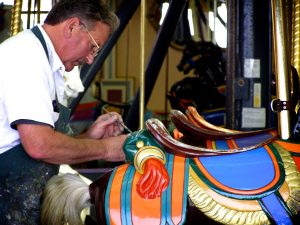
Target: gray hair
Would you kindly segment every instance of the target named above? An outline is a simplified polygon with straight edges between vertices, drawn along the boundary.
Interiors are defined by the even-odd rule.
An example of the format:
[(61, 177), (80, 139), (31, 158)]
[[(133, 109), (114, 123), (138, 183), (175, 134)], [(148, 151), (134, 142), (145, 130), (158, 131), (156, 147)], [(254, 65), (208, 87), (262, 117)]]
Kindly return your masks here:
[(93, 26), (95, 22), (99, 21), (106, 24), (111, 28), (111, 32), (114, 32), (118, 28), (119, 24), (119, 19), (111, 9), (101, 0), (61, 0), (53, 6), (46, 18), (44, 22), (45, 24), (54, 25), (58, 24), (70, 18), (75, 17), (79, 18), (89, 28)]

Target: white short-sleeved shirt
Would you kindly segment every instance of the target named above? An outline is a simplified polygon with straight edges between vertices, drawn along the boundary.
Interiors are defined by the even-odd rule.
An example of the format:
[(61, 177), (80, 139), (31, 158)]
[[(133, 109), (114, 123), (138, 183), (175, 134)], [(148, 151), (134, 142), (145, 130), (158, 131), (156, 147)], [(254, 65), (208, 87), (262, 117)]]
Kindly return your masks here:
[(20, 138), (18, 133), (14, 126), (17, 123), (37, 123), (49, 125), (53, 127), (58, 117), (58, 113), (54, 111), (53, 102), (57, 98), (61, 103), (63, 98), (65, 85), (63, 75), (66, 69), (55, 51), (50, 39), (40, 25), (39, 26), (46, 43), (49, 56), (49, 61), (43, 47), (38, 38), (29, 30), (24, 31), (8, 39), (0, 45), (0, 154), (6, 151), (20, 143)]

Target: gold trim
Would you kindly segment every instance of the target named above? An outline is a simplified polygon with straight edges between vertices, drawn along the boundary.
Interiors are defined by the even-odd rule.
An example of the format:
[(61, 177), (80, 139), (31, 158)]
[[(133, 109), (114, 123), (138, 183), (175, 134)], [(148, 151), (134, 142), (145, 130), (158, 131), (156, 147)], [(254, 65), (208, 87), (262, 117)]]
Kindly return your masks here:
[[(144, 171), (144, 165), (147, 160), (151, 158), (156, 159), (160, 161), (164, 164), (166, 163), (166, 157), (163, 151), (160, 149), (154, 146), (142, 146), (142, 148), (141, 146), (136, 154), (135, 153), (134, 160), (134, 164), (136, 171), (143, 175)], [(138, 140), (137, 145), (140, 145), (140, 141), (139, 142)]]
[[(257, 202), (253, 200), (252, 201), (248, 200), (244, 201), (235, 199), (228, 198), (224, 196), (221, 198), (215, 198), (215, 196), (220, 196), (220, 195), (207, 187), (206, 189), (202, 187), (203, 181), (200, 185), (198, 182), (200, 180), (190, 166), (190, 172), (188, 190), (189, 197), (196, 207), (208, 217), (212, 219), (221, 223), (228, 224), (236, 225), (241, 224), (270, 224), (267, 217)], [(232, 203), (233, 206), (229, 207)]]
[(284, 166), (286, 175), (285, 180), (288, 185), (289, 191), (289, 196), (287, 200), (286, 201), (287, 205), (293, 214), (296, 215), (300, 210), (300, 174), (296, 165), (294, 161), (289, 152), (284, 149), (283, 147), (276, 143), (274, 143), (274, 148), (275, 146), (277, 150), (281, 157), (283, 161)]
[(284, 201), (286, 202), (290, 196), (289, 186), (288, 185), (286, 181), (285, 181), (279, 189), (279, 192)]
[(248, 210), (254, 211), (261, 210), (261, 208), (257, 200), (242, 200), (230, 198), (230, 200), (228, 197), (221, 195), (214, 191), (203, 182), (197, 175), (194, 170), (190, 167), (190, 174), (193, 180), (200, 186), (202, 190), (215, 200), (217, 202), (222, 205), (226, 207), (229, 207), (235, 210), (242, 211), (250, 211)]
[[(221, 223), (236, 225), (239, 224), (270, 224), (269, 220), (256, 200), (241, 200), (229, 198), (221, 195), (211, 189), (200, 179), (190, 166), (190, 171), (188, 193), (191, 200), (200, 211), (210, 218)], [(274, 142), (274, 146), (277, 150), (283, 161), (286, 175), (284, 183), (279, 190), (279, 191), (292, 213), (295, 215), (300, 211), (300, 174), (289, 152), (279, 145)]]

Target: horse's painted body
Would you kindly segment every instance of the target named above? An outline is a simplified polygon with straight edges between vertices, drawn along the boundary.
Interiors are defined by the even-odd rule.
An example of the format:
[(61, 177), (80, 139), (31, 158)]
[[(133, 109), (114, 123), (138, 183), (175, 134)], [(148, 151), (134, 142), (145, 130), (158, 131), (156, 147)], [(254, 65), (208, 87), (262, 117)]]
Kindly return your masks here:
[[(99, 224), (188, 224), (196, 222), (198, 224), (215, 224), (294, 224), (299, 223), (300, 209), (300, 143), (289, 142), (278, 139), (275, 132), (271, 130), (266, 130), (256, 133), (235, 132), (231, 130), (224, 130), (220, 131), (214, 127), (199, 130), (188, 122), (183, 116), (174, 111), (171, 116), (172, 120), (183, 136), (192, 135), (197, 138), (205, 139), (206, 148), (197, 147), (174, 139), (170, 136), (160, 121), (153, 119), (147, 121), (147, 130), (140, 132), (134, 137), (129, 137), (132, 141), (128, 140), (123, 148), (131, 148), (136, 140), (143, 139), (147, 145), (160, 146), (166, 153), (166, 162), (164, 166), (167, 170), (170, 183), (160, 196), (153, 199), (146, 199), (140, 196), (136, 187), (142, 175), (136, 171), (133, 164), (125, 164), (115, 169), (89, 186), (91, 201), (96, 207), (96, 213)], [(204, 135), (216, 134), (213, 132), (204, 133), (209, 130), (218, 132), (223, 139), (217, 140)]]

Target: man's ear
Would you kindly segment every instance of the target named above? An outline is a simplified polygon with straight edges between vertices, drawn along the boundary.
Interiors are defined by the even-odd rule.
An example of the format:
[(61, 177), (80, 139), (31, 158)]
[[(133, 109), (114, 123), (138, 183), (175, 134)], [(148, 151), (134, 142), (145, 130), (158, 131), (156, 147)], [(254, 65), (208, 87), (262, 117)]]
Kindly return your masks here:
[(70, 18), (65, 21), (64, 28), (64, 35), (67, 39), (68, 38), (72, 37), (73, 33), (78, 30), (78, 29), (80, 25), (80, 19), (76, 17), (72, 17), (74, 18)]

